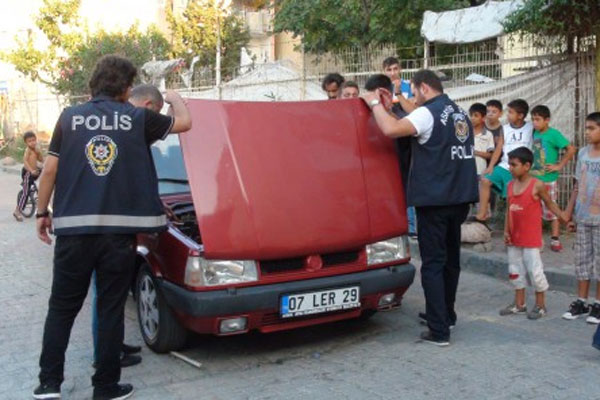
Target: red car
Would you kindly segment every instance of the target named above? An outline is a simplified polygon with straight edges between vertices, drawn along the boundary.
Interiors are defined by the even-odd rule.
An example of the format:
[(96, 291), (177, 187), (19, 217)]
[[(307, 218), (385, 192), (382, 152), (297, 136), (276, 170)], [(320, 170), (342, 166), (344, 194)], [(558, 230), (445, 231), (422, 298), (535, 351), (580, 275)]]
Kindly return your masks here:
[(169, 230), (159, 235), (138, 235), (138, 271), (135, 287), (141, 332), (148, 346), (159, 353), (183, 347), (188, 332), (221, 335), (241, 334), (253, 330), (271, 332), (371, 315), (376, 311), (399, 306), (402, 296), (414, 280), (415, 268), (410, 262), (405, 203), (394, 142), (383, 135), (376, 126), (367, 107), (358, 99), (333, 101), (297, 102), (231, 102), (192, 100), (188, 103), (194, 119), (193, 130), (154, 145), (152, 152), (159, 179), (159, 191), (169, 215)]

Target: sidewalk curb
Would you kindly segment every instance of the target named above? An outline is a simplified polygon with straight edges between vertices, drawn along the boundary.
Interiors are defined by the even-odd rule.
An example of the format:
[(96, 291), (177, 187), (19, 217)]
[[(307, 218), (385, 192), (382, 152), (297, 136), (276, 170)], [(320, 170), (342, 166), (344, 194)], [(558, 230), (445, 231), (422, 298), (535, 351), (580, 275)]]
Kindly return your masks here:
[[(482, 253), (463, 248), (461, 251), (461, 266), (462, 270), (481, 274), (497, 278), (504, 281), (508, 281), (508, 266), (507, 257), (496, 253)], [(577, 287), (577, 282), (574, 273), (568, 273), (562, 270), (555, 268), (544, 266), (544, 270), (551, 290), (561, 291), (570, 294), (574, 294)], [(417, 242), (411, 239), (410, 244), (411, 255), (420, 260), (420, 255)]]

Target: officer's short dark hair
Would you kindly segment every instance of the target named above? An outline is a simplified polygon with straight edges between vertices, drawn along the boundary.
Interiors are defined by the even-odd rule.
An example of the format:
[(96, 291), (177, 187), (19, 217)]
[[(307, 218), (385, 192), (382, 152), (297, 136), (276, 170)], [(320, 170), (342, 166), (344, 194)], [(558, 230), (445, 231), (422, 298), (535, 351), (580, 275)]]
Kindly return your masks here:
[(156, 86), (149, 84), (142, 84), (134, 87), (131, 92), (130, 99), (138, 99), (142, 100), (149, 99), (153, 103), (157, 105), (162, 105), (164, 102), (163, 96)]
[(469, 114), (479, 113), (482, 117), (485, 117), (487, 113), (487, 110), (486, 105), (485, 105), (481, 103), (475, 103), (471, 105), (469, 109)]
[(399, 59), (395, 57), (388, 57), (383, 61), (382, 65), (384, 69), (391, 66), (396, 64), (399, 65), (400, 65)]
[(368, 91), (373, 91), (380, 88), (384, 88), (390, 90), (392, 83), (389, 77), (383, 74), (377, 74), (370, 76), (367, 80), (365, 84), (365, 89)]
[(533, 153), (529, 148), (525, 147), (520, 147), (513, 150), (508, 153), (508, 159), (517, 159), (523, 164), (529, 163), (531, 166), (533, 163), (534, 157)]
[(595, 112), (588, 114), (586, 118), (586, 121), (594, 122), (598, 125), (600, 125), (600, 112)]
[(496, 99), (493, 99), (486, 102), (486, 107), (492, 107), (496, 108), (501, 111), (503, 110), (503, 107), (502, 102)]
[(440, 79), (434, 71), (426, 69), (421, 69), (414, 74), (411, 80), (412, 84), (413, 83), (417, 89), (423, 84), (427, 84), (429, 86), (434, 90), (438, 92), (443, 93), (443, 87)]
[(551, 113), (548, 107), (544, 105), (536, 105), (531, 111), (531, 115), (534, 116), (539, 116), (545, 119), (549, 119), (551, 117)]
[(23, 141), (27, 141), (30, 138), (36, 138), (36, 136), (34, 132), (32, 131), (26, 131), (23, 135)]
[(127, 90), (132, 85), (137, 73), (135, 66), (126, 58), (116, 55), (108, 55), (103, 57), (97, 62), (89, 82), (92, 96), (105, 95), (113, 98), (118, 96), (124, 94)]
[(341, 87), (342, 89), (350, 87), (355, 88), (358, 90), (359, 90), (359, 87), (357, 83), (353, 81), (345, 81), (342, 85)]
[(525, 100), (521, 99), (516, 99), (511, 101), (510, 101), (507, 106), (515, 111), (520, 114), (523, 114), (523, 117), (526, 117), (529, 111), (529, 106), (527, 102)]
[(328, 73), (324, 78), (322, 82), (322, 89), (326, 91), (326, 86), (330, 85), (332, 83), (336, 83), (340, 88), (342, 84), (343, 84), (345, 80), (343, 76), (338, 73)]

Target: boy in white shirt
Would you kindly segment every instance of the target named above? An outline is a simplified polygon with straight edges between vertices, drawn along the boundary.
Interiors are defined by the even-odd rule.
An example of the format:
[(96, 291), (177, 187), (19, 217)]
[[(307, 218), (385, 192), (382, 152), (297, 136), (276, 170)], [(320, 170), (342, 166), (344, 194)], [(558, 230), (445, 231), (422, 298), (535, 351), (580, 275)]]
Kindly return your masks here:
[[(508, 158), (508, 153), (517, 148), (522, 147), (526, 147), (531, 150), (533, 143), (533, 126), (530, 122), (526, 122), (525, 119), (529, 111), (529, 105), (524, 99), (517, 99), (508, 103), (508, 111), (507, 115), (508, 123), (503, 126), (503, 133), (498, 142), (490, 161), (489, 165), (484, 172), (484, 176), (481, 178), (480, 193), (480, 205), (479, 210), (475, 218), (478, 222), (484, 223), (488, 218), (487, 212), (492, 188), (506, 199), (508, 183), (512, 180), (512, 176), (509, 171)], [(495, 165), (502, 154), (502, 160), (496, 167)]]

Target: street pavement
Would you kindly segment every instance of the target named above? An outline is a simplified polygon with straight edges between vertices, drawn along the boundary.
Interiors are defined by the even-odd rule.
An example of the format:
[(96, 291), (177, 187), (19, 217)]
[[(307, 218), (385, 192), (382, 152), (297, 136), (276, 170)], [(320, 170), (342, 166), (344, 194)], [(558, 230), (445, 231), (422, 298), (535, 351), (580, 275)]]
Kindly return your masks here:
[[(157, 355), (145, 347), (142, 352), (143, 364), (122, 370), (122, 380), (136, 386), (136, 399), (491, 399), (600, 399), (600, 352), (590, 346), (594, 327), (581, 320), (566, 322), (559, 317), (574, 297), (558, 292), (549, 292), (548, 297), (549, 316), (537, 321), (529, 321), (524, 316), (500, 317), (497, 311), (512, 300), (512, 288), (504, 281), (482, 275), (463, 273), (458, 295), (459, 321), (452, 333), (452, 346), (441, 348), (417, 341), (418, 334), (423, 330), (416, 316), (425, 306), (418, 279), (405, 297), (402, 307), (393, 311), (377, 314), (367, 322), (351, 321), (268, 335), (253, 334), (223, 338), (195, 336), (183, 354), (203, 364), (201, 368), (194, 367), (170, 355)], [(39, 242), (35, 236), (33, 219), (18, 224), (11, 215), (19, 183), (17, 175), (0, 172), (0, 341), (0, 399), (28, 399), (37, 382), (38, 362), (43, 326), (51, 282), (52, 248)], [(88, 298), (74, 326), (66, 359), (65, 381), (62, 387), (64, 399), (86, 399), (91, 397), (91, 358), (90, 303)], [(141, 344), (133, 301), (128, 301), (126, 313), (126, 342)]]

